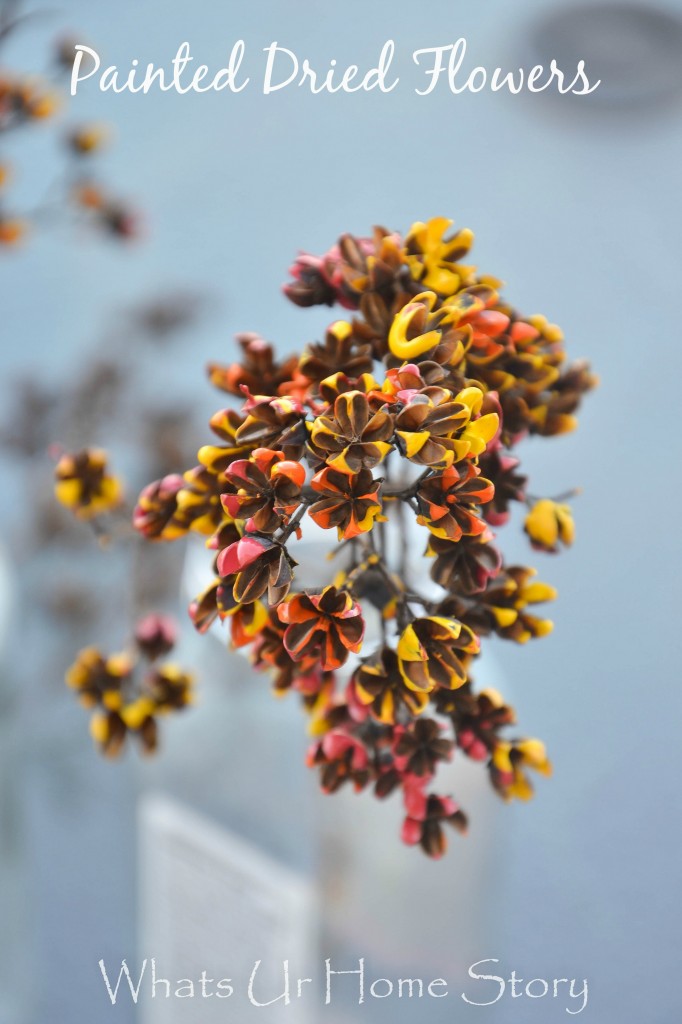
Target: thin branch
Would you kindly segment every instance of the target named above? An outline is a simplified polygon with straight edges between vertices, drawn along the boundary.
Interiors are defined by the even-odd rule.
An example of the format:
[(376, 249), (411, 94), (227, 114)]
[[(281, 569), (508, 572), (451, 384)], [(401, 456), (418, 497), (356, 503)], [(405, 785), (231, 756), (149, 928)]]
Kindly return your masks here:
[(36, 11), (27, 12), (23, 14), (18, 13), (22, 0), (5, 0), (5, 4), (0, 11), (0, 45), (2, 45), (13, 32), (27, 22), (46, 17), (54, 17), (57, 12), (54, 10), (48, 10), (44, 9)]

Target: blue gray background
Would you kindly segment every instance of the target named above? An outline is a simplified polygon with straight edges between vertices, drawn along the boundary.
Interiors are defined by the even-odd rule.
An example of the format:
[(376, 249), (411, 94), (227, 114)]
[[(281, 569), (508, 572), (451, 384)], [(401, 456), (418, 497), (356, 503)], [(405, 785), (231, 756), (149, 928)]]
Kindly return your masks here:
[[(221, 67), (234, 40), (243, 36), (251, 61), (275, 38), (303, 56), (372, 65), (385, 39), (395, 38), (403, 87), (390, 94), (312, 96), (292, 88), (265, 98), (253, 87), (240, 94), (118, 96), (85, 88), (73, 104), (75, 115), (113, 122), (118, 136), (106, 163), (109, 178), (145, 210), (146, 238), (125, 250), (90, 239), (46, 234), (3, 263), (3, 376), (26, 369), (66, 383), (92, 336), (120, 307), (162, 287), (196, 287), (220, 297), (220, 316), (203, 322), (158, 374), (159, 388), (183, 383), (209, 415), (215, 402), (201, 375), (205, 360), (230, 356), (235, 331), (255, 329), (287, 350), (318, 337), (328, 315), (293, 309), (277, 291), (296, 249), (323, 250), (344, 230), (365, 233), (375, 222), (404, 230), (413, 220), (444, 214), (476, 231), (476, 264), (504, 279), (515, 305), (562, 324), (572, 356), (590, 358), (603, 382), (584, 407), (578, 434), (522, 449), (536, 491), (551, 494), (578, 485), (576, 547), (560, 558), (531, 556), (559, 593), (554, 636), (524, 650), (497, 650), (526, 731), (547, 739), (556, 773), (530, 806), (499, 807), (503, 851), (483, 888), (475, 947), (464, 951), (464, 964), (493, 955), (526, 976), (589, 977), (592, 997), (583, 1017), (605, 1024), (669, 1024), (679, 1014), (679, 711), (680, 609), (678, 504), (680, 441), (677, 386), (681, 366), (677, 307), (680, 266), (680, 110), (675, 101), (644, 105), (540, 96), (412, 94), (411, 50), (468, 37), (472, 63), (533, 64), (532, 32), (537, 20), (560, 5), (551, 0), (413, 3), (352, 0), (330, 5), (262, 0), (252, 3), (70, 0), (53, 17), (54, 28), (68, 24), (110, 62), (167, 61), (187, 38), (198, 61)], [(39, 707), (23, 706), (6, 728), (5, 798), (15, 835), (5, 844), (6, 888), (16, 897), (3, 942), (17, 968), (6, 984), (7, 1022), (59, 1019), (72, 1024), (125, 1019), (104, 1005), (92, 971), (92, 954), (126, 956), (135, 926), (133, 794), (141, 783), (129, 766), (100, 765), (85, 747), (75, 760), (63, 752), (82, 746), (83, 716), (56, 711), (35, 730)], [(565, 1020), (564, 1007), (505, 1003), (486, 1019), (483, 1011), (427, 1006), (418, 1019)], [(449, 858), (428, 876), (422, 912), (427, 916), (459, 869), (456, 842)], [(24, 32), (11, 53), (18, 62), (39, 61), (53, 27), (46, 22)], [(514, 558), (528, 559), (524, 539), (510, 527), (504, 542)], [(607, 40), (604, 73), (623, 74)], [(57, 786), (53, 758), (73, 771)], [(12, 636), (31, 628), (15, 609)], [(197, 745), (189, 770), (202, 772)], [(405, 929), (405, 960), (410, 963), (410, 932)]]

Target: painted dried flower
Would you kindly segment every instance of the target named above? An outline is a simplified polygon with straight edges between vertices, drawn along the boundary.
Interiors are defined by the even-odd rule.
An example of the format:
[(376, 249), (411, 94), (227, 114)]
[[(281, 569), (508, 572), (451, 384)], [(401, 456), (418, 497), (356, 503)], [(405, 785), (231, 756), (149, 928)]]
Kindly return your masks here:
[(373, 717), (386, 724), (395, 724), (404, 707), (410, 715), (420, 715), (428, 705), (428, 694), (416, 690), (407, 684), (400, 670), (397, 652), (389, 647), (383, 647), (378, 658), (363, 663), (355, 672), (350, 682), (353, 697), (361, 706), (366, 707)]
[(514, 709), (506, 705), (501, 695), (495, 690), (489, 688), (477, 694), (469, 693), (465, 695), (466, 699), (460, 701), (458, 705), (449, 709), (449, 713), (455, 718), (457, 745), (469, 758), (479, 761), (488, 760), (492, 751), (496, 749), (499, 742), (499, 730), (515, 723)]
[(467, 681), (467, 656), (479, 653), (480, 644), (475, 634), (465, 625), (457, 620), (440, 616), (417, 618), (403, 631), (397, 646), (399, 668), (407, 687), (416, 691), (429, 693), (436, 688), (455, 689)]
[(395, 426), (399, 446), (409, 460), (421, 465), (436, 468), (446, 468), (465, 458), (475, 457), (481, 454), (497, 433), (499, 421), (495, 412), (479, 416), (483, 400), (483, 394), (478, 388), (466, 388), (454, 396), (448, 390), (438, 387), (427, 387), (411, 396), (407, 404), (396, 417)]
[(220, 409), (212, 416), (209, 422), (210, 429), (224, 443), (220, 445), (211, 444), (202, 446), (197, 453), (197, 458), (200, 464), (217, 476), (223, 474), (230, 464), (237, 459), (247, 456), (256, 445), (245, 442), (239, 443), (236, 436), (238, 431), (245, 421), (245, 415), (232, 409)]
[(360, 741), (340, 729), (328, 732), (309, 752), (307, 762), (309, 767), (320, 767), (321, 787), (323, 792), (332, 794), (347, 782), (351, 782), (356, 791), (361, 791), (367, 784), (370, 778), (368, 753)]
[(301, 254), (289, 270), (290, 275), (294, 278), (293, 282), (286, 285), (283, 290), (287, 297), (297, 305), (305, 308), (313, 305), (324, 304), (331, 306), (337, 301), (343, 302), (338, 289), (338, 277), (335, 282), (335, 260), (333, 255), (329, 258), (320, 258), (307, 254)]
[(530, 768), (547, 777), (552, 774), (552, 766), (547, 756), (544, 744), (535, 738), (509, 742), (498, 742), (493, 753), (490, 766), (491, 780), (495, 788), (505, 800), (517, 799), (528, 800), (533, 796), (533, 787), (524, 768)]
[(287, 626), (280, 619), (276, 610), (270, 610), (267, 619), (259, 633), (254, 644), (252, 659), (257, 668), (268, 669), (274, 672), (274, 690), (279, 693), (289, 690), (299, 680), (307, 678), (309, 672), (317, 666), (318, 659), (315, 655), (295, 661), (284, 645), (284, 636)]
[(184, 485), (184, 478), (178, 474), (170, 474), (145, 486), (139, 497), (133, 513), (133, 525), (147, 540), (172, 540), (184, 534), (188, 528), (188, 522), (183, 522), (178, 515), (178, 494)]
[(433, 776), (440, 761), (451, 761), (455, 747), (455, 743), (444, 735), (444, 726), (430, 718), (420, 718), (406, 727), (401, 727), (396, 730), (393, 747), (393, 751), (399, 770), (421, 778)]
[(365, 625), (359, 604), (355, 602), (347, 591), (329, 585), (319, 594), (298, 594), (279, 606), (278, 613), (281, 621), (287, 624), (283, 640), (285, 648), (295, 661), (316, 657), (324, 670), (331, 670), (341, 667), (347, 659), (350, 652), (358, 652), (362, 644)]
[(220, 390), (241, 398), (244, 388), (247, 392), (276, 396), (285, 385), (292, 381), (298, 365), (298, 358), (293, 356), (280, 363), (276, 362), (272, 345), (255, 333), (244, 333), (236, 337), (243, 353), (241, 362), (225, 366), (214, 363), (208, 365), (208, 374), (211, 384)]
[(358, 474), (350, 475), (327, 467), (315, 475), (311, 482), (312, 489), (322, 496), (309, 507), (308, 512), (312, 519), (325, 530), (336, 526), (339, 540), (351, 539), (371, 530), (382, 510), (380, 495), (381, 482), (374, 479), (370, 470), (362, 469)]
[(569, 546), (574, 542), (574, 525), (571, 510), (569, 505), (548, 499), (542, 499), (535, 502), (526, 516), (524, 523), (524, 528), (531, 541), (533, 548), (555, 553), (559, 550), (560, 545)]
[(445, 234), (452, 226), (453, 222), (446, 218), (434, 218), (426, 223), (418, 222), (413, 225), (405, 239), (406, 260), (413, 277), (424, 287), (445, 296), (454, 294), (461, 288), (467, 286), (473, 279), (473, 268), (461, 266), (460, 262), (468, 253), (473, 242), (473, 233), (468, 229), (461, 229), (446, 238)]
[(452, 465), (440, 473), (429, 477), (421, 482), (417, 490), (416, 497), (421, 513), (417, 520), (428, 528), (435, 536), (457, 542), (464, 536), (477, 536), (486, 532), (486, 525), (481, 516), (479, 506), (491, 501), (495, 489), (490, 481), (480, 476), (480, 469), (468, 462)]
[(372, 413), (367, 396), (358, 391), (352, 391), (339, 396), (334, 404), (333, 415), (321, 415), (313, 421), (310, 432), (310, 441), (313, 452), (331, 468), (350, 475), (374, 468), (385, 458), (392, 446), (390, 442), (393, 432), (393, 418), (384, 408)]
[(134, 634), (135, 641), (139, 650), (148, 660), (153, 661), (171, 651), (176, 644), (178, 630), (174, 619), (169, 616), (151, 613), (137, 622)]
[[(120, 713), (113, 711), (101, 711), (95, 713), (90, 720), (90, 734), (102, 753), (108, 757), (116, 757), (122, 752), (127, 735), (128, 729)], [(149, 716), (148, 721), (143, 722), (143, 748), (147, 750), (156, 749), (156, 731), (152, 725), (153, 719)]]
[(502, 565), (502, 555), (492, 542), (489, 533), (477, 535), (463, 535), (456, 543), (447, 538), (432, 536), (429, 541), (426, 554), (435, 557), (430, 573), (432, 579), (449, 592), (461, 592), (468, 595), (485, 590), (489, 580), (497, 575)]
[(415, 297), (400, 309), (392, 320), (388, 336), (388, 345), (391, 355), (402, 363), (426, 360), (450, 367), (456, 367), (462, 362), (468, 336), (457, 329), (458, 311), (444, 307), (436, 308), (438, 300), (435, 292), (426, 292)]
[(306, 436), (304, 422), (305, 413), (300, 403), (287, 397), (274, 399), (266, 396), (257, 396), (247, 403), (245, 419), (234, 435), (238, 444), (269, 448), (278, 443), (288, 458), (298, 458), (302, 452)]
[(269, 621), (268, 609), (261, 601), (257, 600), (245, 605), (236, 603), (233, 609), (227, 613), (229, 617), (231, 632), (231, 643), (234, 648), (240, 648), (251, 644), (262, 633)]
[(332, 407), (339, 396), (351, 392), (357, 391), (366, 395), (372, 412), (377, 411), (385, 405), (387, 400), (385, 394), (372, 374), (364, 373), (357, 377), (351, 377), (344, 373), (337, 372), (321, 380), (318, 385), (320, 400)]
[(89, 448), (74, 454), (63, 454), (58, 461), (55, 470), (55, 494), (58, 501), (80, 518), (86, 519), (95, 517), (111, 511), (120, 505), (122, 498), (122, 488), (120, 480), (109, 472), (107, 454), (101, 449)]
[(88, 647), (79, 652), (75, 661), (67, 671), (65, 678), (67, 685), (76, 691), (81, 702), (86, 707), (93, 707), (100, 703), (110, 710), (119, 710), (122, 704), (122, 687), (132, 672), (133, 662), (127, 654), (121, 654), (104, 657), (96, 647)]
[(283, 525), (300, 504), (301, 488), (305, 480), (305, 469), (300, 463), (285, 459), (283, 452), (274, 450), (259, 448), (254, 450), (248, 460), (237, 460), (230, 465), (225, 473), (230, 490), (221, 497), (223, 507), (233, 519), (247, 519), (247, 530), (271, 534)]
[(452, 798), (432, 794), (424, 799), (423, 805), (410, 808), (403, 824), (402, 835), (403, 842), (409, 845), (419, 844), (426, 854), (435, 859), (440, 859), (447, 851), (447, 839), (443, 825), (448, 824), (460, 833), (466, 832), (468, 825), (466, 816)]
[(176, 494), (176, 514), (166, 530), (172, 534), (178, 527), (192, 530), (205, 535), (211, 535), (222, 526), (226, 519), (221, 500), (226, 486), (223, 478), (203, 466), (197, 466), (184, 473), (183, 485)]
[(260, 598), (267, 592), (270, 605), (276, 605), (286, 597), (293, 580), (293, 568), (295, 564), (282, 545), (266, 537), (261, 537), (255, 534), (247, 534), (220, 552), (217, 561), (218, 572), (222, 578), (235, 576), (233, 591), (235, 602), (247, 604)]
[(217, 577), (190, 603), (188, 611), (195, 628), (200, 633), (206, 633), (217, 619), (223, 616), (219, 603), (219, 593), (227, 589), (222, 581)]

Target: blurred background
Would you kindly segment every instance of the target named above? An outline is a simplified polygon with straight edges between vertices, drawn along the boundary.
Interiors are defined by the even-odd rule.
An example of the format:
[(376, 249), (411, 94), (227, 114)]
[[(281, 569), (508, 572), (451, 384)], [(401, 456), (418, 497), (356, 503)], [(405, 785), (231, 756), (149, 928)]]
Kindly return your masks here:
[[(263, 854), (263, 874), (283, 869), (297, 894), (284, 916), (317, 965), (329, 954), (348, 964), (365, 955), (375, 976), (446, 976), (457, 993), (469, 964), (490, 957), (525, 978), (589, 978), (587, 1016), (604, 1024), (668, 1024), (678, 1017), (679, 918), (679, 532), (669, 518), (681, 494), (675, 471), (682, 453), (677, 400), (664, 392), (682, 369), (676, 308), (681, 210), (682, 2), (578, 5), (561, 0), (432, 1), (425, 9), (400, 0), (348, 1), (324, 9), (306, 0), (238, 5), (172, 0), (62, 1), (18, 32), (2, 55), (9, 66), (42, 73), (54, 37), (70, 33), (99, 50), (105, 63), (168, 62), (186, 39), (197, 61), (221, 68), (238, 37), (253, 57), (274, 39), (316, 62), (373, 66), (386, 38), (396, 41), (395, 69), (406, 86), (390, 94), (314, 95), (293, 87), (266, 97), (253, 88), (238, 94), (118, 96), (85, 87), (63, 115), (111, 124), (115, 143), (105, 157), (107, 175), (142, 214), (137, 240), (121, 245), (63, 225), (33, 233), (23, 246), (1, 253), (3, 389), (0, 735), (0, 1024), (138, 1020), (128, 1003), (109, 1006), (97, 964), (156, 955), (141, 936), (164, 933), (173, 898), (173, 877), (138, 870), (161, 854), (164, 814), (140, 810), (140, 797), (158, 792)], [(234, 332), (254, 329), (287, 352), (321, 336), (329, 311), (295, 309), (278, 291), (297, 249), (322, 252), (345, 230), (363, 235), (376, 223), (400, 230), (439, 214), (475, 230), (474, 262), (507, 282), (507, 294), (522, 311), (544, 313), (565, 330), (569, 356), (590, 358), (603, 383), (584, 405), (577, 434), (521, 448), (534, 493), (553, 494), (578, 485), (576, 546), (560, 558), (529, 553), (518, 522), (501, 540), (510, 560), (528, 560), (559, 592), (553, 636), (521, 650), (498, 644), (481, 682), (499, 686), (516, 706), (523, 732), (545, 738), (556, 770), (529, 805), (504, 806), (468, 777), (455, 789), (472, 816), (472, 832), (435, 865), (396, 841), (401, 809), (358, 797), (323, 799), (305, 767), (303, 721), (294, 705), (271, 699), (266, 681), (214, 639), (183, 638), (182, 658), (199, 666), (201, 705), (169, 724), (156, 762), (104, 763), (91, 748), (85, 714), (64, 690), (63, 673), (77, 647), (89, 642), (114, 650), (129, 631), (123, 559), (82, 541), (50, 507), (48, 442), (105, 444), (141, 484), (159, 467), (185, 466), (220, 398), (208, 387), (203, 364), (235, 356)], [(413, 93), (412, 50), (451, 42), (466, 36), (471, 66), (529, 67), (555, 58), (569, 69), (582, 57), (602, 86), (591, 96)], [(477, 1019), (497, 1022), (566, 1020), (562, 1000), (504, 1000), (486, 1011), (450, 999), (409, 1006), (390, 999), (357, 1009), (350, 990), (321, 1015), (330, 1022)], [(26, 139), (18, 197), (35, 195), (53, 152), (38, 132)], [(150, 596), (181, 595), (182, 553), (165, 554), (144, 569)], [(194, 919), (192, 936), (225, 962), (220, 927), (204, 935)], [(194, 1001), (181, 1019), (219, 1020)], [(141, 464), (139, 438), (152, 439), (153, 465)], [(155, 884), (167, 917), (145, 899), (145, 886)], [(251, 1020), (251, 1008), (229, 1002), (233, 1021)]]

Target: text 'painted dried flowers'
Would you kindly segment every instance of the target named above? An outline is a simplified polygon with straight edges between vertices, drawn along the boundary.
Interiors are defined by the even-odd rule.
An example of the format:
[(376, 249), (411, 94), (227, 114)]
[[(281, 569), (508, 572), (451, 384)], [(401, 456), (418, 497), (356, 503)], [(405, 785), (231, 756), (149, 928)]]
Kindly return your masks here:
[[(403, 840), (438, 858), (445, 851), (447, 826), (464, 832), (468, 819), (452, 797), (431, 791), (440, 764), (461, 756), (486, 764), (492, 787), (506, 800), (531, 796), (530, 771), (548, 775), (551, 766), (540, 740), (506, 735), (516, 716), (495, 690), (475, 691), (472, 675), (483, 637), (493, 635), (520, 643), (549, 634), (552, 624), (535, 609), (556, 596), (528, 567), (506, 564), (492, 531), (506, 523), (514, 502), (528, 505), (525, 529), (534, 547), (551, 552), (573, 541), (573, 520), (564, 499), (529, 499), (514, 448), (529, 435), (549, 437), (574, 430), (579, 402), (596, 381), (585, 363), (566, 364), (561, 331), (540, 316), (523, 317), (502, 296), (500, 283), (465, 262), (473, 239), (470, 231), (451, 232), (451, 221), (438, 218), (414, 225), (405, 236), (378, 228), (370, 238), (343, 237), (324, 256), (299, 255), (284, 293), (298, 306), (338, 305), (350, 316), (332, 323), (322, 341), (308, 345), (302, 355), (278, 361), (271, 345), (252, 333), (239, 339), (243, 357), (238, 364), (209, 366), (210, 381), (237, 402), (211, 417), (214, 440), (200, 449), (195, 467), (146, 486), (132, 515), (135, 529), (151, 542), (171, 541), (194, 532), (206, 537), (214, 578), (190, 605), (190, 618), (201, 633), (220, 621), (229, 627), (233, 647), (250, 649), (254, 666), (272, 672), (276, 692), (298, 692), (315, 741), (307, 759), (329, 794), (348, 784), (382, 798), (400, 791), (404, 806)], [(68, 675), (83, 699), (99, 706), (93, 732), (104, 749), (118, 748), (126, 732), (134, 732), (148, 749), (156, 742), (154, 693), (189, 698), (190, 686), (158, 680), (131, 706), (122, 695), (129, 662), (85, 651)], [(56, 494), (81, 517), (96, 516), (118, 501), (120, 492), (98, 451), (60, 459)], [(316, 564), (316, 584), (297, 585), (297, 545), (310, 529), (324, 540), (336, 565)], [(421, 572), (410, 555), (416, 540), (423, 555)]]

